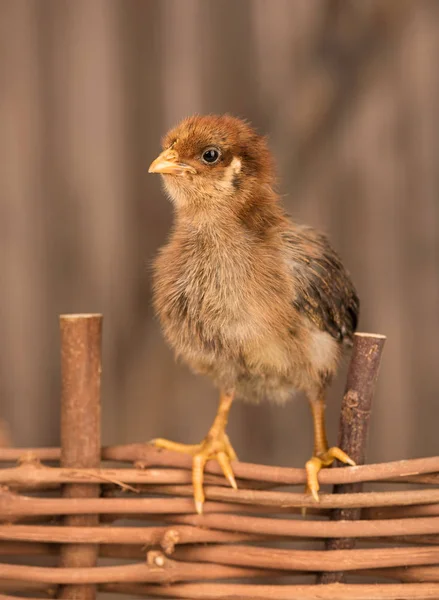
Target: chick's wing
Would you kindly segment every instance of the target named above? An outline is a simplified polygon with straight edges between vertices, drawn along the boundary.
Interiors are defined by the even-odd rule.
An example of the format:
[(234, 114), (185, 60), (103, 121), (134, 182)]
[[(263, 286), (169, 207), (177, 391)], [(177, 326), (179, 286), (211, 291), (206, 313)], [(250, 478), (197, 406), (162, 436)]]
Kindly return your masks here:
[(329, 333), (339, 341), (351, 346), (353, 335), (356, 329), (359, 315), (359, 300), (350, 277), (337, 254), (331, 247), (326, 237), (309, 227), (303, 226), (292, 226), (284, 232), (283, 237), (288, 260), (295, 282), (295, 296), (292, 303), (299, 313), (303, 313), (320, 329)]

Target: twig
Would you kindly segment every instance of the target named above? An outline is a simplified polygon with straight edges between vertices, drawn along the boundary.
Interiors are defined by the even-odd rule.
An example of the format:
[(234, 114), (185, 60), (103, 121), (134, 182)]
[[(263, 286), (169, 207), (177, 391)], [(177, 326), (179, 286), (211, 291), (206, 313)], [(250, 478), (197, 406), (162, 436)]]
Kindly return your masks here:
[(253, 547), (249, 546), (219, 546), (201, 548), (195, 547), (176, 548), (175, 558), (187, 561), (211, 562), (239, 566), (249, 566), (261, 568), (275, 568), (280, 569), (318, 572), (322, 570), (329, 571), (338, 571), (342, 563), (346, 571), (402, 566), (437, 564), (438, 559), (439, 547), (381, 548), (325, 551), (313, 550), (297, 550)]
[[(4, 469), (0, 470), (0, 484), (11, 486), (20, 486), (25, 485), (31, 487), (45, 485), (72, 483), (83, 484), (94, 483), (98, 480), (113, 484), (128, 491), (139, 491), (130, 487), (130, 484), (154, 485), (167, 484), (191, 484), (191, 475), (190, 471), (179, 469), (156, 469), (152, 468), (144, 470), (136, 469), (97, 469), (85, 468), (81, 469), (49, 467), (41, 464), (29, 463), (24, 463), (18, 467)], [(205, 479), (206, 483), (217, 485), (228, 485), (224, 477), (212, 475), (207, 475)]]
[[(119, 469), (85, 469), (79, 470), (50, 467), (46, 465), (31, 463), (24, 463), (18, 467), (0, 469), (0, 484), (6, 485), (15, 491), (26, 492), (38, 490), (43, 491), (58, 489), (62, 483), (79, 483), (83, 484), (94, 483), (99, 479), (108, 489), (112, 485), (124, 491), (154, 493), (160, 493), (160, 485), (191, 484), (191, 474), (189, 470), (183, 469), (161, 468), (149, 468), (145, 470), (123, 468)], [(423, 475), (416, 475), (378, 480), (377, 483), (416, 484), (435, 485), (439, 484), (439, 477), (437, 473)], [(283, 485), (237, 478), (239, 489), (260, 489)], [(205, 484), (228, 487), (228, 483), (223, 476), (208, 474), (205, 477)]]
[[(208, 527), (224, 531), (232, 531), (275, 536), (309, 538), (317, 539), (321, 538), (368, 537), (386, 537), (406, 535), (424, 535), (439, 534), (439, 517), (375, 521), (362, 521), (328, 522), (320, 521), (275, 519), (225, 514), (227, 515), (207, 514), (205, 515), (183, 515), (175, 518), (175, 522), (201, 527)], [(0, 538), (3, 536), (0, 527)]]
[(109, 567), (75, 568), (69, 568), (28, 567), (13, 565), (0, 565), (0, 586), (2, 579), (15, 579), (21, 582), (44, 583), (84, 583), (131, 582), (172, 583), (178, 581), (187, 581), (232, 578), (264, 577), (282, 575), (278, 570), (267, 570), (220, 565), (201, 564), (173, 561), (159, 551), (150, 551), (147, 555), (147, 559), (145, 563)]
[[(0, 555), (17, 556), (47, 556), (58, 555), (60, 550), (60, 543), (22, 542), (0, 542)], [(132, 560), (141, 560), (145, 558), (145, 553), (147, 549), (145, 544), (128, 544), (124, 545), (106, 544), (100, 544), (99, 549), (99, 557), (108, 558)], [(231, 534), (235, 536), (233, 543), (251, 541), (267, 541), (267, 537)], [(228, 538), (226, 533), (221, 543), (228, 543), (232, 540)], [(286, 572), (278, 572), (284, 575), (290, 575)], [(271, 577), (274, 571), (270, 571)], [(253, 539), (249, 540), (250, 536)]]
[[(62, 315), (60, 319), (61, 345), (62, 394), (61, 403), (61, 467), (85, 468), (99, 468), (101, 451), (100, 426), (100, 387), (102, 315)], [(95, 567), (99, 549), (94, 545), (80, 545), (72, 543), (61, 547), (60, 560), (61, 567), (73, 567), (78, 568)], [(65, 501), (89, 501), (99, 496), (99, 485), (91, 484), (85, 486), (73, 483), (64, 485), (63, 494)], [(96, 596), (95, 586), (83, 586), (73, 585), (61, 587), (58, 593), (59, 598), (77, 600), (94, 600)], [(83, 516), (74, 515), (65, 517), (65, 524), (72, 526), (96, 526), (99, 521), (98, 515), (88, 514)]]
[[(277, 508), (286, 510), (305, 506), (308, 508), (322, 510), (332, 508), (363, 508), (391, 506), (408, 506), (414, 504), (434, 504), (439, 503), (439, 489), (415, 490), (405, 491), (372, 492), (357, 494), (347, 494), (339, 497), (331, 494), (321, 494), (319, 503), (316, 503), (308, 494), (273, 491), (245, 490), (234, 490), (226, 487), (206, 486), (205, 491), (207, 499), (246, 505), (256, 505)], [(157, 486), (156, 491), (176, 496), (192, 496), (192, 486), (179, 485), (181, 486)]]
[(111, 582), (141, 582), (146, 581), (159, 583), (163, 581), (163, 569), (158, 565), (149, 565), (145, 563), (113, 566), (97, 567), (59, 568), (27, 566), (8, 564), (0, 564), (0, 579), (16, 579), (20, 581), (38, 582), (64, 584), (93, 584)]
[[(324, 470), (319, 474), (319, 480), (323, 485), (374, 481), (391, 479), (402, 476), (439, 472), (439, 456), (419, 459), (415, 459), (355, 467)], [(123, 461), (132, 463), (139, 462), (146, 466), (180, 467), (191, 470), (191, 458), (183, 454), (159, 449), (147, 444), (133, 444), (129, 445), (103, 448), (102, 459), (107, 460)], [(306, 481), (305, 469), (280, 467), (238, 462), (233, 465), (236, 477), (256, 481), (286, 485), (303, 485)], [(206, 466), (206, 472), (221, 475), (221, 469), (215, 461), (210, 461)], [(0, 448), (0, 457), (3, 450)]]
[[(60, 550), (60, 543), (53, 540), (49, 542), (7, 541), (0, 542), (0, 556), (45, 556), (58, 555)], [(200, 542), (196, 542), (197, 537), (194, 533), (194, 543), (232, 543), (259, 542), (270, 543), (290, 540), (285, 536), (276, 536), (210, 531), (205, 534), (213, 536), (208, 542), (203, 542), (204, 536), (200, 533)], [(150, 544), (140, 543), (114, 544), (108, 543), (101, 543), (99, 547), (99, 556), (108, 558), (129, 559), (142, 559), (145, 555), (145, 548)], [(392, 542), (410, 545), (428, 545), (439, 546), (439, 535), (410, 535), (408, 536), (392, 536)], [(364, 543), (379, 544), (389, 544), (388, 536), (364, 538)], [(163, 548), (166, 553), (172, 553), (174, 540), (170, 539), (169, 544)], [(312, 538), (295, 537), (295, 541), (306, 542), (313, 542)], [(10, 536), (15, 539), (15, 535)]]
[[(0, 580), (11, 579), (22, 581), (67, 584), (81, 584), (145, 582), (158, 583), (171, 582), (176, 575), (176, 567), (181, 568), (182, 576), (197, 579), (203, 572), (205, 565), (192, 563), (208, 563), (215, 562), (216, 566), (221, 565), (278, 570), (308, 572), (315, 572), (322, 569), (326, 571), (337, 571), (340, 567), (340, 561), (344, 562), (345, 570), (373, 569), (379, 564), (380, 568), (419, 565), (436, 564), (439, 551), (439, 547), (423, 548), (414, 547), (403, 548), (337, 550), (332, 552), (308, 550), (290, 550), (244, 546), (226, 546), (221, 545), (213, 547), (191, 547), (177, 548), (175, 552), (176, 561), (171, 561), (171, 567), (167, 569), (169, 559), (159, 551), (149, 551), (147, 563), (103, 567), (63, 568), (38, 567), (7, 564), (0, 564)], [(180, 560), (184, 561), (186, 565), (181, 565)]]
[(315, 585), (269, 585), (217, 584), (195, 583), (193, 584), (181, 584), (164, 587), (147, 585), (106, 585), (99, 587), (105, 591), (134, 595), (153, 596), (169, 598), (181, 598), (193, 600), (243, 600), (248, 598), (256, 600), (290, 600), (298, 598), (302, 600), (372, 600), (437, 600), (439, 596), (439, 584), (429, 583), (385, 584), (378, 586), (374, 584), (329, 584), (325, 586)]
[[(359, 465), (363, 464), (365, 460), (370, 416), (372, 407), (372, 400), (378, 376), (381, 357), (385, 342), (386, 336), (357, 333), (354, 337), (354, 344), (346, 384), (346, 388), (341, 407), (339, 434), (339, 446)], [(331, 518), (334, 522), (359, 520), (361, 513), (361, 509), (340, 509), (332, 511)], [(338, 536), (333, 539), (328, 539), (325, 544), (327, 550), (355, 548), (355, 539)], [(358, 493), (362, 491), (362, 483), (352, 483), (350, 484), (336, 485), (333, 490), (335, 494)], [(317, 583), (332, 583), (344, 581), (343, 572), (321, 573), (317, 578)]]
[[(396, 461), (385, 463), (365, 465), (347, 469), (341, 468), (328, 469), (319, 473), (319, 480), (323, 485), (378, 481), (391, 481), (408, 476), (412, 477), (428, 473), (439, 473), (439, 456), (424, 458)], [(119, 446), (102, 447), (102, 460), (107, 460), (132, 463), (138, 462), (147, 467), (165, 467), (191, 469), (191, 459), (185, 455), (165, 450), (161, 450), (147, 444), (132, 444)], [(306, 481), (305, 469), (259, 465), (248, 463), (238, 462), (233, 466), (237, 478), (283, 485), (303, 485)], [(40, 460), (53, 461), (60, 460), (60, 448), (0, 448), (0, 462), (15, 462), (27, 454), (31, 454), (35, 458)], [(206, 473), (221, 475), (220, 467), (213, 460), (206, 465)], [(118, 472), (119, 480), (124, 480)]]
[(185, 525), (176, 525), (161, 527), (98, 527), (52, 526), (0, 525), (0, 540), (56, 543), (95, 544), (128, 544), (161, 545), (166, 552), (172, 552), (176, 544), (209, 543), (233, 543), (247, 541), (257, 541), (260, 537), (247, 533), (242, 533), (214, 531), (202, 528)]
[[(40, 498), (28, 497), (0, 490), (0, 518), (7, 519), (18, 516), (43, 515), (55, 515), (60, 514), (69, 515), (129, 513), (160, 514), (194, 514), (193, 498), (86, 498), (82, 499), (66, 498)], [(439, 504), (439, 489), (428, 490), (399, 491), (336, 495), (324, 494), (320, 496), (319, 508), (364, 508), (387, 506), (405, 506), (421, 504)], [(228, 501), (244, 505), (255, 505), (288, 508), (306, 507), (315, 508), (315, 501), (304, 493), (274, 492), (246, 490), (235, 490), (210, 486), (205, 486), (205, 495), (210, 500)], [(176, 486), (172, 493), (191, 496), (191, 486)], [(221, 508), (221, 504), (206, 502), (205, 512), (214, 512)]]

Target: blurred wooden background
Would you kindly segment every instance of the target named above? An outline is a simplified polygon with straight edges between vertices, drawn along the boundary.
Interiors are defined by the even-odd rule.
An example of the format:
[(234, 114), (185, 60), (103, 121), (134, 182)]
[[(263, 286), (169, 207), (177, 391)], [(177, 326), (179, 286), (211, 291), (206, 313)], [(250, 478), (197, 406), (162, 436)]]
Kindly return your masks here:
[[(146, 440), (158, 435), (195, 443), (205, 434), (215, 411), (216, 394), (208, 382), (198, 379), (174, 361), (153, 318), (150, 303), (150, 260), (166, 238), (172, 219), (171, 207), (161, 192), (159, 178), (147, 175), (147, 167), (158, 152), (161, 134), (182, 117), (195, 112), (228, 112), (249, 118), (261, 132), (268, 133), (279, 165), (280, 191), (292, 216), (327, 232), (354, 276), (362, 301), (361, 329), (388, 335), (372, 425), (371, 460), (385, 460), (438, 453), (439, 377), (437, 341), (439, 330), (439, 1), (430, 0), (53, 0), (0, 0), (0, 417), (8, 422), (16, 445), (57, 445), (60, 396), (58, 314), (69, 312), (104, 312), (103, 438), (107, 444)], [(311, 452), (311, 423), (306, 402), (298, 400), (285, 407), (235, 405), (229, 431), (242, 460), (300, 466)], [(342, 374), (330, 402), (331, 441), (335, 442)]]

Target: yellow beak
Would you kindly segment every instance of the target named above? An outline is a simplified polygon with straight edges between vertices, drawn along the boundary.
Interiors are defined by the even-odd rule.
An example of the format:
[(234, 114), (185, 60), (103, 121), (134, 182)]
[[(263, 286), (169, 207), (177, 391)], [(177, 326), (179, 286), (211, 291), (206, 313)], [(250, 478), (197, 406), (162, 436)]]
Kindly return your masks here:
[(148, 171), (150, 173), (181, 175), (185, 173), (197, 174), (195, 168), (185, 163), (179, 162), (177, 153), (173, 150), (166, 150), (160, 154), (151, 164)]

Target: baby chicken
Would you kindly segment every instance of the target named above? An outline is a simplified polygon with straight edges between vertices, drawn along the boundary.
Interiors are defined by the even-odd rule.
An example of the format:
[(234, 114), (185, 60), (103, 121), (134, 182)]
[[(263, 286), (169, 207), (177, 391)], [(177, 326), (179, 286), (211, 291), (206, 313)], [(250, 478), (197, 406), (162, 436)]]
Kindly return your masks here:
[(358, 318), (359, 300), (349, 275), (325, 236), (308, 227), (293, 223), (284, 212), (274, 188), (275, 180), (273, 160), (265, 140), (244, 121), (227, 115), (215, 116), (188, 117), (164, 137), (162, 152), (149, 168), (149, 173), (159, 173), (175, 210), (175, 222), (169, 241), (161, 250), (154, 264), (154, 305), (166, 338), (176, 354), (196, 372), (209, 376), (220, 391), (219, 409), (208, 434), (199, 445), (187, 445), (156, 438), (153, 442), (159, 447), (190, 453), (193, 457), (193, 485), (196, 510), (201, 514), (204, 500), (203, 471), (208, 459), (216, 459), (230, 484), (236, 488), (231, 462), (237, 458), (225, 431), (229, 413), (234, 397), (256, 402), (263, 399), (282, 403), (293, 396), (294, 390), (304, 391), (310, 403), (314, 427), (314, 453), (306, 465), (308, 491), (318, 500), (318, 472), (336, 459), (351, 465), (355, 464), (339, 447), (328, 448), (324, 421), (325, 391), (332, 379), (344, 347), (351, 345)]

